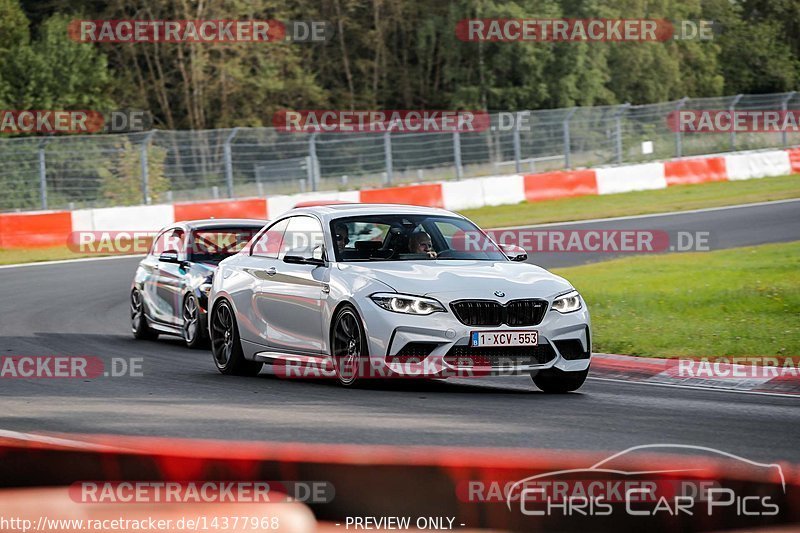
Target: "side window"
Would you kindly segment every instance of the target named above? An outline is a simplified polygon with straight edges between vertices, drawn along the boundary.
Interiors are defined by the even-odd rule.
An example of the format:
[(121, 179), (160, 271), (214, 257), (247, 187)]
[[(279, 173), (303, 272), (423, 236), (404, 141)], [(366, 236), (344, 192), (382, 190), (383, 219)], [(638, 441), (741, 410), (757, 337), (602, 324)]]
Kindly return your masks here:
[(167, 230), (158, 235), (154, 241), (150, 251), (151, 256), (157, 257), (165, 250), (165, 246), (167, 239), (167, 237), (171, 234), (172, 230)]
[(293, 255), (303, 257), (311, 257), (313, 249), (324, 244), (322, 228), (320, 222), (315, 218), (307, 216), (296, 216), (290, 218), (281, 248), (279, 259), (283, 259), (287, 255)]
[(284, 219), (274, 224), (261, 234), (256, 242), (252, 246), (250, 255), (277, 259), (280, 251), (289, 219)]
[(184, 255), (186, 248), (185, 244), (186, 238), (186, 232), (182, 229), (176, 229), (172, 234), (168, 242), (171, 250), (176, 250), (182, 256)]
[(178, 251), (179, 253), (183, 253), (185, 249), (184, 245), (185, 237), (185, 232), (179, 228), (172, 228), (163, 232), (156, 238), (150, 251), (150, 255), (157, 257), (166, 251)]

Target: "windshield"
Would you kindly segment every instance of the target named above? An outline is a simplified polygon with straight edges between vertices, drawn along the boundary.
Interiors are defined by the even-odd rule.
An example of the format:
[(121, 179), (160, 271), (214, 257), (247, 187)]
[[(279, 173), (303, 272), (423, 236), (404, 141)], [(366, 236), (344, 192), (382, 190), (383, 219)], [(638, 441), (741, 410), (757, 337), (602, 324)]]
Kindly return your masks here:
[(216, 263), (240, 251), (262, 227), (236, 227), (205, 229), (194, 230), (192, 234), (192, 243), (190, 251), (190, 260), (195, 262)]
[(473, 224), (464, 218), (441, 216), (392, 214), (388, 215), (372, 215), (334, 219), (331, 223), (331, 230), (334, 237), (336, 260), (340, 262), (375, 261), (467, 260), (506, 261), (506, 256)]

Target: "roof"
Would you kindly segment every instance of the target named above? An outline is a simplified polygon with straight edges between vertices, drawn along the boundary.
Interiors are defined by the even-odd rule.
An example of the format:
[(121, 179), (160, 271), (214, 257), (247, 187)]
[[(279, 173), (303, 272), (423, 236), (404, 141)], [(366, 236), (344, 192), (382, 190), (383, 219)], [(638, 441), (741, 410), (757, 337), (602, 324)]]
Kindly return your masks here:
[(444, 209), (431, 207), (400, 204), (354, 203), (338, 204), (333, 204), (314, 206), (310, 207), (296, 208), (287, 213), (293, 215), (305, 213), (312, 213), (324, 218), (331, 219), (362, 215), (398, 214), (421, 215), (460, 216)]
[(182, 221), (174, 225), (183, 225), (188, 228), (193, 230), (198, 229), (207, 229), (222, 227), (253, 227), (262, 228), (268, 221), (265, 219), (249, 219), (243, 218), (239, 219), (231, 218), (222, 218), (218, 219), (205, 219)]

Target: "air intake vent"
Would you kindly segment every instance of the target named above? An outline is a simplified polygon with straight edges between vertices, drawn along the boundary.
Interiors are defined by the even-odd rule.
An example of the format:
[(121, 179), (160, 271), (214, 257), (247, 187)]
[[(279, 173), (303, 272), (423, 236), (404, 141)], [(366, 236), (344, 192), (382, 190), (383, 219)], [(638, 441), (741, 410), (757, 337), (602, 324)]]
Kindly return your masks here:
[(464, 300), (452, 303), (451, 308), (458, 319), (464, 324), (470, 326), (498, 326), (504, 324), (511, 326), (532, 326), (537, 325), (541, 322), (548, 307), (547, 301), (538, 299), (525, 299), (521, 300), (513, 300), (504, 305), (498, 302), (489, 300)]

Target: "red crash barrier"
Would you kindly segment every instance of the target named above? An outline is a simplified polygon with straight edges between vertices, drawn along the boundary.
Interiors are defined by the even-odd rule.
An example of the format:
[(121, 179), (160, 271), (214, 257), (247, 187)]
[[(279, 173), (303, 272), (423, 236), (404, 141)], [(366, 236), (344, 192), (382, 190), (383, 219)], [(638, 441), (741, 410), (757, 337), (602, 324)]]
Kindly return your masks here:
[[(261, 480), (323, 482), (336, 493), (321, 503), (312, 498), (305, 501), (319, 520), (342, 522), (353, 516), (453, 517), (457, 528), (488, 528), (521, 531), (544, 530), (578, 531), (633, 530), (663, 531), (723, 529), (731, 527), (759, 527), (800, 522), (800, 470), (794, 465), (759, 464), (724, 456), (700, 457), (675, 452), (620, 456), (610, 453), (586, 453), (545, 450), (528, 450), (302, 444), (204, 441), (159, 438), (51, 435), (35, 440), (16, 438), (10, 435), (0, 439), (0, 488), (62, 486), (109, 481), (238, 481)], [(701, 491), (724, 486), (721, 502), (709, 515), (700, 503), (693, 514), (655, 511), (657, 505), (673, 506), (675, 487), (684, 483)], [(592, 488), (617, 503), (612, 512), (567, 513), (564, 489)], [(660, 503), (649, 497), (631, 504), (639, 514), (631, 514), (620, 501), (620, 486), (638, 486), (649, 479), (666, 501)], [(554, 507), (539, 515), (542, 503), (521, 494), (534, 475), (550, 480), (544, 490), (548, 496), (555, 491)], [(746, 507), (748, 517), (739, 512)]]
[(665, 161), (665, 175), (668, 186), (674, 185), (691, 184), (718, 181), (727, 181), (728, 177), (726, 168), (725, 159), (721, 157), (707, 158), (689, 159), (670, 161)]
[(72, 230), (71, 213), (67, 211), (55, 211), (51, 212), (25, 213), (16, 213), (0, 214), (0, 248), (22, 248), (66, 245)]
[(597, 195), (598, 191), (595, 170), (588, 170), (565, 171), (558, 171), (536, 174), (529, 174), (524, 176), (525, 195), (527, 201), (537, 201), (585, 195)]
[(800, 173), (800, 148), (788, 149), (787, 151), (789, 155), (792, 172), (796, 173)]
[(251, 218), (267, 220), (267, 201), (262, 198), (251, 198), (253, 199), (226, 200), (202, 202), (179, 203), (174, 205), (174, 214), (176, 222), (187, 220), (192, 220), (210, 218)]
[(444, 208), (442, 188), (441, 184), (419, 184), (406, 186), (378, 189), (361, 190), (360, 195), (360, 200), (364, 203), (387, 203), (406, 204)]

